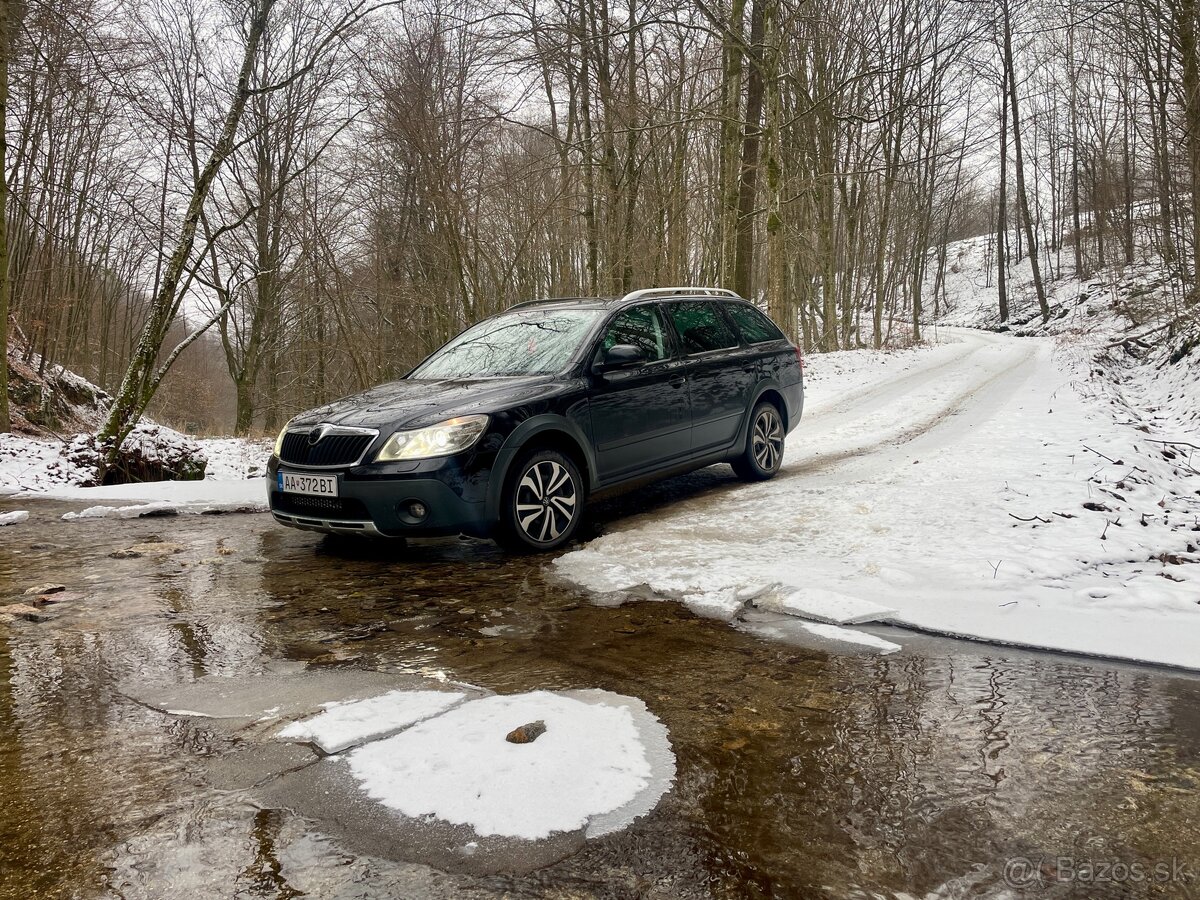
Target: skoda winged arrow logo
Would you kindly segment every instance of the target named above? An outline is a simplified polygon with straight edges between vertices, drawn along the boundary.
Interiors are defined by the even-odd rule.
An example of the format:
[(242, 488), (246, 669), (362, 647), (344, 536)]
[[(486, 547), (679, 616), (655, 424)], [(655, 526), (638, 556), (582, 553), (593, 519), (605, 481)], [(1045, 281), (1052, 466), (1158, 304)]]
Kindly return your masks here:
[(311, 430), (308, 436), (308, 444), (311, 446), (316, 444), (326, 437), (329, 432), (334, 427), (328, 424), (321, 424)]

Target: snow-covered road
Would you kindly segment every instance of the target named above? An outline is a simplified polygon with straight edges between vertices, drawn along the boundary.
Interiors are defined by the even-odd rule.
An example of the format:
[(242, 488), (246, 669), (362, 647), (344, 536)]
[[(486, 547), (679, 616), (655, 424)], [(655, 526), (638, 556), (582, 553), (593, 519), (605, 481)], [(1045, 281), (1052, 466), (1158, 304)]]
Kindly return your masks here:
[[(986, 640), (1200, 668), (1200, 585), (1193, 565), (1172, 565), (1169, 560), (1193, 552), (1200, 535), (1188, 527), (1200, 510), (1192, 477), (1164, 459), (1144, 433), (1119, 423), (1076, 357), (1051, 341), (943, 328), (934, 347), (894, 354), (832, 354), (813, 361), (805, 419), (789, 438), (784, 471), (771, 483), (723, 487), (615, 525), (613, 532), (555, 561), (556, 572), (596, 594), (628, 593), (678, 599), (706, 614), (737, 618), (750, 598), (756, 606), (839, 622), (877, 620)], [(753, 625), (768, 633), (778, 625)]]

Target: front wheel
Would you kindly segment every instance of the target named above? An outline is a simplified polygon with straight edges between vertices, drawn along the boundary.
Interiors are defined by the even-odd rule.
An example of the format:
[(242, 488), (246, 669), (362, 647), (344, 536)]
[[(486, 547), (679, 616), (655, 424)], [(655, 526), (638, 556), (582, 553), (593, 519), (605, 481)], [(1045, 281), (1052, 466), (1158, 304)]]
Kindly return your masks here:
[(776, 406), (766, 400), (757, 404), (752, 411), (745, 449), (732, 463), (735, 473), (744, 481), (762, 481), (772, 478), (778, 471), (782, 463), (785, 441), (785, 432), (782, 419)]
[(515, 475), (509, 482), (503, 495), (500, 527), (496, 536), (497, 542), (507, 549), (519, 552), (541, 552), (555, 549), (567, 543), (576, 531), (581, 517), (584, 493), (582, 480), (578, 468), (569, 458), (555, 451), (542, 450), (524, 457), (515, 468)]

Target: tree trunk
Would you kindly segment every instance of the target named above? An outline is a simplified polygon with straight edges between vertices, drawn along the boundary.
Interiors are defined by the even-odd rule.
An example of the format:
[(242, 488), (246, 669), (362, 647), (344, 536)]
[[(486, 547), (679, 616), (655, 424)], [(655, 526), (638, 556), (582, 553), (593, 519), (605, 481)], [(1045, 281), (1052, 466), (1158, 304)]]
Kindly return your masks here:
[(1079, 156), (1081, 152), (1078, 123), (1078, 78), (1074, 55), (1074, 25), (1068, 27), (1068, 57), (1070, 88), (1070, 101), (1068, 114), (1070, 121), (1072, 168), (1072, 214), (1074, 233), (1074, 246), (1075, 278), (1084, 278), (1087, 274), (1084, 264), (1082, 242), (1083, 238), (1080, 196), (1080, 177)]
[(1000, 136), (1000, 176), (996, 231), (997, 235), (997, 248), (996, 252), (998, 297), (1000, 321), (1004, 323), (1008, 321), (1010, 312), (1009, 308), (1007, 284), (1008, 249), (1007, 234), (1008, 230), (1007, 211), (1008, 202), (1007, 181), (1007, 152), (1008, 94), (1006, 85), (1002, 90), (1002, 100)]
[(579, 99), (582, 134), (584, 205), (584, 217), (586, 237), (586, 264), (587, 292), (594, 297), (599, 292), (599, 249), (598, 222), (596, 198), (593, 123), (591, 104), (590, 44), (591, 36), (581, 14)]
[(1003, 49), (1013, 133), (1015, 174), (1020, 216), (1025, 231), (1033, 281), (1043, 322), (1048, 321), (1050, 316), (1049, 307), (1041, 274), (1033, 223), (1024, 178), (1024, 169), (1015, 70), (1012, 48), (1010, 8), (1006, 0), (1004, 7), (1003, 33), (1004, 43)]
[(1188, 303), (1196, 303), (1200, 298), (1200, 49), (1197, 45), (1197, 9), (1196, 0), (1179, 0), (1174, 7), (1182, 72), (1181, 84), (1186, 128), (1192, 212), (1192, 282)]
[(764, 15), (763, 75), (767, 100), (765, 121), (766, 173), (768, 192), (768, 210), (766, 227), (767, 279), (767, 308), (773, 319), (782, 325), (787, 336), (794, 342), (797, 336), (795, 311), (786, 292), (785, 228), (782, 213), (783, 174), (782, 163), (782, 130), (783, 123), (781, 89), (779, 74), (781, 52), (777, 5), (772, 3)]
[(753, 52), (747, 77), (746, 110), (742, 147), (737, 224), (737, 245), (735, 267), (734, 289), (738, 294), (749, 299), (753, 298), (753, 272), (755, 220), (754, 213), (757, 191), (764, 93), (764, 81), (762, 69), (763, 39), (765, 8), (775, 0), (754, 0), (751, 12), (750, 46)]
[(236, 409), (235, 414), (235, 434), (239, 436), (248, 436), (252, 427), (255, 410), (254, 403), (254, 387), (246, 377), (241, 377), (235, 380)]
[(720, 251), (719, 255), (720, 283), (731, 287), (736, 281), (736, 269), (739, 195), (738, 162), (740, 157), (741, 109), (741, 91), (743, 72), (743, 58), (742, 43), (744, 32), (745, 0), (732, 0), (730, 18), (727, 31), (723, 39), (723, 68), (721, 114), (722, 118), (718, 165), (719, 229)]
[(7, 144), (8, 80), (8, 65), (12, 43), (10, 33), (11, 18), (15, 4), (12, 0), (0, 0), (0, 350), (0, 433), (10, 432), (11, 422), (8, 393), (8, 326), (11, 289), (9, 270), (8, 224)]

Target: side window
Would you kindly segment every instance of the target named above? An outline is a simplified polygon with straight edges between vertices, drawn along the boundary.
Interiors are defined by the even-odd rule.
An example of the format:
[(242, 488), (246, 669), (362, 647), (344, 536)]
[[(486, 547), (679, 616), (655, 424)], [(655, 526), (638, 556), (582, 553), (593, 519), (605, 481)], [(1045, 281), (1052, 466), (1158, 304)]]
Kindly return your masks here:
[(728, 326), (713, 303), (704, 301), (685, 301), (668, 305), (674, 326), (682, 341), (685, 354), (693, 354), (738, 346), (738, 340)]
[(745, 343), (750, 344), (759, 343), (783, 339), (784, 336), (780, 330), (770, 319), (757, 309), (746, 304), (734, 302), (726, 304), (725, 308)]
[(665, 330), (657, 309), (651, 305), (641, 305), (623, 311), (615, 318), (605, 334), (600, 349), (601, 354), (617, 344), (632, 345), (643, 349), (650, 361), (664, 359), (669, 354)]

